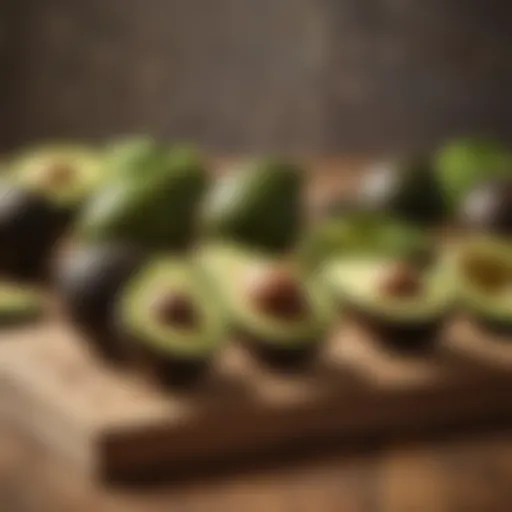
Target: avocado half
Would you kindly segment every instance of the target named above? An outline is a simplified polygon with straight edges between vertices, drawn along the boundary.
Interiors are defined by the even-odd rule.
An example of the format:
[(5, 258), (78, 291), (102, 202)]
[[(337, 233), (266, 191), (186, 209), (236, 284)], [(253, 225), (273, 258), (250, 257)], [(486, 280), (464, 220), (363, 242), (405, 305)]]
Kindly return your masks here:
[(0, 284), (0, 326), (7, 326), (30, 324), (41, 319), (45, 311), (45, 302), (41, 293), (32, 288), (9, 281), (2, 281)]
[(382, 276), (386, 275), (387, 269), (398, 263), (396, 260), (376, 257), (353, 257), (349, 258), (339, 258), (326, 263), (322, 272), (340, 301), (348, 310), (352, 311), (362, 324), (370, 328), (386, 345), (402, 350), (419, 350), (430, 347), (451, 312), (454, 293), (453, 280), (442, 264), (429, 266), (420, 270), (419, 282), (421, 287), (417, 293), (412, 295), (398, 295), (387, 293), (381, 289)]
[[(308, 273), (296, 266), (284, 263), (273, 256), (237, 245), (227, 244), (216, 244), (205, 249), (200, 256), (201, 263), (212, 280), (224, 304), (241, 339), (257, 358), (270, 365), (282, 368), (295, 368), (303, 366), (316, 354), (327, 335), (335, 317), (334, 304), (331, 295), (315, 274)], [(288, 286), (289, 278), (298, 286), (290, 298), (282, 288)], [(285, 283), (275, 275), (284, 268), (288, 277)], [(267, 292), (268, 309), (263, 302), (257, 302), (257, 293), (263, 298)], [(304, 303), (297, 305), (297, 298)], [(300, 295), (293, 295), (297, 290)]]
[(227, 339), (227, 330), (224, 312), (201, 270), (192, 262), (174, 256), (157, 256), (141, 268), (127, 284), (123, 290), (116, 308), (116, 317), (115, 324), (121, 338), (125, 340), (127, 346), (135, 361), (161, 382), (170, 385), (187, 385), (196, 382), (210, 367), (217, 353)]
[(97, 189), (104, 178), (104, 169), (102, 161), (96, 151), (79, 145), (51, 144), (37, 147), (21, 155), (12, 162), (10, 175), (14, 182), (45, 197), (57, 207), (71, 213), (77, 210)]
[(477, 323), (495, 332), (508, 334), (512, 333), (512, 245), (508, 242), (504, 242), (500, 240), (479, 237), (470, 240), (460, 245), (452, 254), (453, 269), (457, 279), (457, 285), (460, 303), (462, 307)]

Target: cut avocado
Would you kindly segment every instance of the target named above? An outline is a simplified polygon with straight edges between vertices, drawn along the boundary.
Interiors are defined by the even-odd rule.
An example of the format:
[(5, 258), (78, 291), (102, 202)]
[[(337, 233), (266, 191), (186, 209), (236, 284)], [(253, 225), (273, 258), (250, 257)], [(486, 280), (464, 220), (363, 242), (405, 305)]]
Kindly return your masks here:
[(215, 355), (227, 339), (227, 331), (224, 311), (219, 305), (219, 301), (197, 266), (192, 263), (176, 257), (164, 256), (150, 261), (128, 282), (122, 293), (116, 312), (116, 326), (139, 361), (161, 381), (170, 384), (187, 384), (195, 381), (209, 368)]
[(217, 244), (204, 249), (200, 256), (201, 263), (217, 289), (241, 337), (260, 359), (272, 365), (294, 367), (307, 362), (315, 354), (327, 335), (336, 315), (331, 295), (317, 277), (272, 256), (235, 245)]
[(322, 273), (342, 303), (348, 306), (362, 322), (373, 330), (388, 344), (403, 349), (423, 348), (430, 345), (450, 312), (454, 298), (454, 286), (453, 279), (443, 265), (439, 264), (427, 269), (416, 268), (409, 263), (393, 259), (374, 258), (339, 258), (326, 263)]
[(285, 251), (295, 244), (302, 228), (303, 215), (302, 194), (302, 170), (289, 163), (271, 160), (265, 160), (252, 163), (232, 174), (226, 176), (221, 179), (206, 199), (203, 212), (203, 221), (206, 233), (213, 238), (242, 243), (255, 247), (277, 251)]
[(11, 169), (12, 178), (14, 182), (45, 196), (57, 206), (64, 209), (75, 210), (82, 205), (89, 196), (97, 190), (103, 180), (104, 170), (101, 158), (95, 151), (81, 146), (69, 145), (49, 145), (32, 149), (29, 153), (21, 155), (13, 163)]
[(373, 168), (362, 184), (361, 195), (361, 202), (367, 210), (395, 217), (402, 220), (424, 226), (433, 226), (446, 217), (446, 207), (442, 191), (430, 156), (421, 155), (417, 156), (413, 155), (379, 163)]
[(167, 154), (165, 160), (165, 168), (156, 171), (146, 180), (117, 180), (106, 187), (89, 202), (78, 223), (78, 233), (85, 241), (94, 243), (111, 241), (132, 243), (150, 249), (179, 249), (185, 247), (195, 236), (196, 215), (199, 204), (208, 182), (208, 175), (202, 159), (197, 153), (191, 150), (180, 149)]
[(44, 313), (45, 305), (42, 295), (38, 292), (30, 288), (11, 282), (2, 281), (0, 284), (0, 325), (4, 326), (29, 324), (40, 319)]
[(459, 298), (462, 306), (477, 322), (493, 330), (512, 333), (512, 244), (493, 239), (479, 238), (464, 243), (453, 252), (452, 259), (453, 269), (458, 281)]

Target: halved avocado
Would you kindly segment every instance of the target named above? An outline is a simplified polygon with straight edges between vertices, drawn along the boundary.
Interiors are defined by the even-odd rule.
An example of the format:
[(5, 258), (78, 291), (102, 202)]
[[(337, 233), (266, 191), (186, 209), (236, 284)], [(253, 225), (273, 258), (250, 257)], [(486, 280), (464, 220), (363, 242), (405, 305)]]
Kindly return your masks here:
[(34, 191), (28, 190), (21, 187), (3, 182), (0, 186), (0, 244), (2, 248), (0, 255), (0, 272), (10, 276), (24, 278), (37, 278), (42, 277), (46, 274), (49, 261), (54, 245), (62, 231), (64, 221), (60, 210), (46, 197)]
[(298, 266), (284, 261), (273, 256), (235, 245), (219, 244), (204, 249), (200, 256), (201, 263), (212, 280), (233, 320), (240, 337), (259, 359), (273, 366), (292, 368), (299, 367), (308, 362), (317, 352), (327, 335), (335, 317), (334, 305), (331, 295), (315, 274), (306, 273)]
[(347, 305), (361, 322), (377, 334), (382, 341), (396, 348), (413, 350), (426, 348), (431, 345), (450, 312), (454, 297), (454, 289), (453, 280), (442, 264), (422, 268), (416, 267), (409, 262), (392, 259), (356, 257), (358, 258), (339, 258), (326, 263), (322, 273), (343, 304)]
[(122, 344), (118, 340), (112, 327), (113, 319), (113, 310), (122, 287), (143, 263), (145, 256), (138, 249), (126, 244), (106, 243), (95, 245), (74, 247), (57, 260), (54, 278), (58, 294), (62, 300), (64, 309), (75, 327), (86, 335), (93, 348), (112, 361), (124, 360), (127, 355)]
[(45, 302), (41, 293), (32, 288), (8, 281), (2, 281), (0, 284), (0, 326), (22, 325), (29, 324), (40, 319), (44, 313), (45, 309)]
[(104, 178), (104, 167), (100, 157), (94, 150), (78, 145), (63, 145), (52, 144), (44, 146), (37, 147), (15, 159), (11, 167), (11, 177), (14, 182), (26, 188), (44, 196), (57, 207), (70, 212), (76, 211), (97, 189)]
[(176, 257), (166, 256), (159, 256), (147, 263), (127, 284), (123, 291), (116, 309), (116, 327), (137, 361), (161, 382), (172, 385), (190, 384), (196, 382), (210, 367), (217, 353), (227, 339), (227, 326), (223, 309), (200, 269), (191, 262)]
[(512, 244), (488, 238), (475, 238), (461, 245), (453, 252), (451, 261), (458, 283), (458, 292), (462, 307), (480, 324), (494, 331), (512, 333)]

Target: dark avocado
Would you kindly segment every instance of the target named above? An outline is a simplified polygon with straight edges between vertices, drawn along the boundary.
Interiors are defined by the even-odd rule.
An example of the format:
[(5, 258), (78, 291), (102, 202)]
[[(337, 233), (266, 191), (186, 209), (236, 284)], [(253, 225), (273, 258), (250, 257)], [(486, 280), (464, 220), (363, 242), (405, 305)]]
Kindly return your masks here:
[(278, 252), (286, 251), (295, 245), (303, 227), (303, 170), (287, 162), (275, 160), (263, 160), (250, 163), (233, 173), (222, 177), (205, 200), (202, 215), (202, 222), (205, 233), (211, 238), (242, 243), (260, 249)]
[(44, 277), (48, 270), (49, 261), (55, 244), (58, 238), (62, 233), (68, 217), (46, 197), (34, 191), (25, 189), (16, 185), (0, 183), (0, 244), (2, 248), (0, 256), (0, 272), (10, 276), (29, 279)]
[(207, 171), (201, 155), (190, 149), (176, 149), (170, 151), (163, 160), (164, 164), (158, 166), (146, 175), (147, 179), (115, 180), (98, 193), (88, 204), (79, 220), (77, 228), (78, 235), (85, 241), (94, 243), (112, 241), (131, 243), (152, 250), (169, 249), (176, 250), (186, 248), (194, 239), (199, 204), (208, 182)]
[(446, 218), (447, 209), (441, 188), (437, 180), (432, 160), (428, 155), (414, 155), (378, 163), (370, 172), (362, 184), (360, 202), (367, 210), (386, 215), (390, 215), (402, 220), (423, 226), (434, 226)]
[(46, 306), (43, 296), (40, 292), (30, 287), (9, 281), (2, 281), (0, 284), (0, 326), (7, 326), (31, 324), (41, 319), (45, 312)]
[(138, 268), (144, 260), (144, 255), (137, 249), (126, 244), (107, 243), (91, 246), (78, 247), (63, 256), (57, 263), (55, 279), (57, 288), (64, 307), (74, 325), (87, 336), (88, 341), (103, 355), (110, 359), (119, 360), (125, 358), (125, 352), (119, 343), (112, 328), (114, 305), (121, 288)]
[(298, 369), (309, 363), (317, 353), (328, 335), (331, 324), (335, 317), (334, 305), (326, 288), (314, 274), (306, 273), (298, 267), (279, 258), (239, 246), (219, 244), (205, 248), (200, 258), (205, 270), (211, 278), (224, 302), (235, 326), (240, 339), (258, 359), (271, 366), (282, 369)]
[(53, 144), (35, 148), (23, 154), (14, 160), (11, 166), (11, 179), (19, 185), (46, 197), (55, 207), (67, 212), (71, 217), (99, 187), (103, 183), (105, 173), (103, 163), (100, 157), (94, 150), (78, 145), (57, 145)]
[(455, 292), (451, 277), (441, 264), (425, 269), (414, 265), (406, 260), (374, 258), (340, 258), (327, 263), (324, 269), (325, 278), (332, 286), (343, 305), (354, 314), (361, 324), (369, 328), (385, 345), (405, 351), (423, 350), (432, 346), (451, 312)]
[(480, 238), (467, 241), (454, 251), (452, 262), (454, 273), (457, 277), (459, 296), (462, 307), (476, 322), (493, 331), (512, 334), (512, 247), (510, 243), (489, 239)]
[(481, 184), (469, 193), (462, 205), (459, 217), (461, 225), (471, 231), (476, 232), (499, 236), (512, 237), (512, 173), (510, 178), (497, 179)]
[(147, 262), (125, 286), (116, 309), (116, 319), (115, 324), (119, 334), (130, 351), (134, 362), (153, 378), (166, 385), (188, 387), (199, 381), (210, 369), (218, 352), (227, 340), (227, 325), (224, 312), (202, 272), (194, 263), (175, 256), (157, 256)]

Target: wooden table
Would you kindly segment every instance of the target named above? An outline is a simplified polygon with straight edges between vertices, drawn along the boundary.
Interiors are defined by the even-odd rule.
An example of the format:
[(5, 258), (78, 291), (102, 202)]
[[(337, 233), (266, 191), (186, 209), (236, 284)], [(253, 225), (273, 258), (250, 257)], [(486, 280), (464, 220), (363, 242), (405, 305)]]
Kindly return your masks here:
[(322, 450), (322, 454), (288, 457), (284, 460), (264, 463), (237, 471), (226, 471), (180, 482), (161, 484), (151, 488), (101, 487), (75, 473), (4, 424), (0, 429), (0, 511), (8, 512), (272, 512), (509, 512), (512, 502), (512, 427), (503, 426), (478, 430), (464, 435), (451, 432), (421, 440), (411, 440), (384, 447), (370, 446), (348, 449), (344, 447)]

